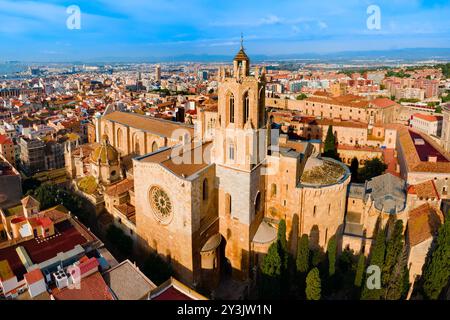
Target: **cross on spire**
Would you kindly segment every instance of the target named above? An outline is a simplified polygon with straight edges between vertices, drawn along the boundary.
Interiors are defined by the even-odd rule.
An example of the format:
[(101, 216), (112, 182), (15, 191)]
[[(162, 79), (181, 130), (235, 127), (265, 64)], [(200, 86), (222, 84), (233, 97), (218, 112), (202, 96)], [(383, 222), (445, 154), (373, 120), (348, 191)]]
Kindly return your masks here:
[(241, 31), (241, 49), (244, 49), (243, 44), (243, 40), (244, 42), (243, 38), (243, 34)]

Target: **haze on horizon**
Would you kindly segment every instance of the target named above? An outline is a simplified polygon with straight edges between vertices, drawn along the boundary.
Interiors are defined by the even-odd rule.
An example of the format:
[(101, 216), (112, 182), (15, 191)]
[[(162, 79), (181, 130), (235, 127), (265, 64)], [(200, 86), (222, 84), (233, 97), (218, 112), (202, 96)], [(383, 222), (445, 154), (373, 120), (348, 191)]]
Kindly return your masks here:
[[(246, 1), (170, 0), (135, 0), (119, 1), (103, 0), (63, 1), (59, 0), (25, 1), (0, 0), (0, 60), (43, 61), (76, 61), (99, 59), (103, 57), (168, 57), (188, 54), (199, 55), (227, 55), (234, 53), (239, 46), (241, 31), (244, 35), (246, 50), (252, 55), (279, 55), (313, 53), (325, 53), (349, 51), (390, 50), (408, 48), (448, 48), (450, 41), (450, 0), (382, 0), (378, 1), (350, 0), (340, 3), (334, 1), (250, 0)], [(381, 28), (377, 30), (368, 30), (366, 22), (369, 16), (366, 9), (374, 3), (381, 9)], [(77, 5), (81, 10), (81, 29), (69, 30), (65, 24), (69, 15), (65, 10), (72, 5)]]

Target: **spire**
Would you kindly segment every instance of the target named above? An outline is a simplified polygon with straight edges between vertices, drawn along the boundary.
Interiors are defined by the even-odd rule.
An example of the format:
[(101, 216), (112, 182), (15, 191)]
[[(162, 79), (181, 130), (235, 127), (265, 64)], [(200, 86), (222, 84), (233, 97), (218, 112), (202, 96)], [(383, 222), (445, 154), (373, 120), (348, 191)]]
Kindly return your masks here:
[(243, 50), (244, 50), (243, 41), (244, 41), (243, 38), (243, 34), (241, 31), (241, 45), (240, 49)]

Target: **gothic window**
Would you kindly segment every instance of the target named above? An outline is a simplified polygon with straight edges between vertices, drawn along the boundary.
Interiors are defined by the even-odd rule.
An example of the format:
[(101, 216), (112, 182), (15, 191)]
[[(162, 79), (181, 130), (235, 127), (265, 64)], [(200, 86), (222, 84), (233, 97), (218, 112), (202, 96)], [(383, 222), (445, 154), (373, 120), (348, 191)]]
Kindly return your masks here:
[(230, 123), (234, 123), (234, 109), (235, 105), (234, 96), (232, 93), (229, 96), (229, 121)]
[(316, 215), (316, 212), (317, 206), (314, 205), (313, 210), (313, 217), (317, 216)]
[(272, 184), (271, 187), (271, 196), (274, 197), (276, 196), (277, 192), (277, 188), (276, 184)]
[(119, 128), (117, 131), (117, 147), (120, 148), (122, 147), (122, 142), (123, 134), (122, 129)]
[(155, 140), (152, 144), (152, 152), (154, 152), (158, 150), (159, 148), (157, 143), (156, 142)]
[(255, 214), (257, 214), (261, 209), (261, 199), (260, 192), (258, 191), (255, 201)]
[(228, 192), (225, 196), (226, 212), (227, 214), (231, 214), (232, 208), (232, 201), (231, 196)]
[(208, 181), (206, 177), (203, 181), (202, 196), (203, 200), (207, 200), (208, 196)]
[(243, 117), (244, 115), (243, 122), (244, 124), (247, 123), (247, 122), (249, 118), (249, 96), (247, 91), (244, 95), (243, 104), (244, 108)]
[(229, 148), (228, 152), (228, 156), (230, 160), (234, 160), (235, 158), (235, 149), (234, 144), (235, 143), (231, 142), (229, 144), (228, 150)]

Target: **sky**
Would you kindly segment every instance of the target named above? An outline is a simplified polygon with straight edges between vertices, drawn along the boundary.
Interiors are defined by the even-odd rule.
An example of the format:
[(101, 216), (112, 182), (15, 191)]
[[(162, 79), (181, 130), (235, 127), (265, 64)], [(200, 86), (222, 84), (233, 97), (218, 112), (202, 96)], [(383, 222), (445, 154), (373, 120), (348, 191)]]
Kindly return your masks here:
[[(101, 59), (107, 57), (143, 58), (148, 57), (170, 57), (188, 54), (201, 55), (232, 55), (239, 49), (241, 32), (244, 36), (244, 45), (249, 55), (277, 55), (311, 53), (326, 53), (348, 51), (387, 50), (407, 48), (450, 48), (450, 0), (344, 0), (327, 1), (323, 0), (166, 0), (96, 0), (70, 1), (42, 0), (36, 1), (0, 0), (0, 60), (43, 61), (77, 61)], [(66, 8), (73, 5), (80, 8), (80, 29), (67, 28), (67, 20), (73, 21)], [(368, 28), (367, 23), (373, 13), (367, 12), (370, 5), (377, 5), (380, 10), (380, 29)]]

